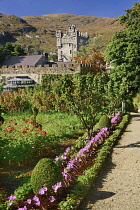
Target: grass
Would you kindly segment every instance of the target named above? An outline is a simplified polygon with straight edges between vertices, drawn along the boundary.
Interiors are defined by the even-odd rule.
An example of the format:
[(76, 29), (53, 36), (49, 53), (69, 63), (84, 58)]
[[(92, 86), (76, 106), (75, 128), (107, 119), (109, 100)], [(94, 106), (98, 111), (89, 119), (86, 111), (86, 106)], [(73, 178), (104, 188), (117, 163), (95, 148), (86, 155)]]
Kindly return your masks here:
[[(56, 112), (51, 112), (48, 114), (39, 113), (37, 117), (37, 123), (42, 124), (43, 130), (47, 130), (47, 141), (52, 141), (52, 147), (45, 147), (44, 151), (43, 156), (53, 158), (63, 152), (66, 147), (70, 145), (74, 144), (79, 135), (83, 134), (83, 129), (77, 116), (68, 113)], [(13, 161), (9, 166), (9, 162), (4, 160), (2, 162), (0, 171), (1, 185), (2, 186), (0, 194), (2, 201), (14, 191), (24, 180), (30, 176), (33, 168), (38, 161), (42, 156), (33, 158), (29, 157), (27, 163), (25, 160), (25, 163), (20, 165)], [(24, 139), (21, 138), (21, 134), (18, 132), (12, 133), (13, 131), (7, 134), (10, 135), (6, 137), (3, 135), (6, 126), (11, 126), (15, 123), (17, 123), (17, 131), (24, 127), (26, 125), (22, 122), (25, 120), (30, 120), (31, 113), (27, 112), (21, 113), (12, 113), (3, 115), (5, 122), (1, 127), (1, 131), (2, 143), (4, 139), (6, 145), (6, 142), (12, 142), (11, 146), (8, 151), (8, 145), (5, 152), (5, 156), (9, 151), (14, 154), (14, 150), (16, 147), (18, 142), (24, 142)], [(23, 157), (22, 148), (18, 147), (15, 154), (19, 159)], [(13, 124), (9, 123), (10, 120), (12, 120)], [(25, 139), (26, 141), (30, 139)], [(3, 144), (2, 147), (3, 149)]]

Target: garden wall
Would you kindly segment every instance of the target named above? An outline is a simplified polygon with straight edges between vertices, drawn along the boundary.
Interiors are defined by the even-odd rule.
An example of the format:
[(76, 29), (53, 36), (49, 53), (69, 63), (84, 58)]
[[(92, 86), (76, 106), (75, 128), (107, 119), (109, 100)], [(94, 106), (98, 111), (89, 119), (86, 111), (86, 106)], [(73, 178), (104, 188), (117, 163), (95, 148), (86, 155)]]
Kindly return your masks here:
[(36, 65), (12, 66), (1, 66), (0, 69), (0, 74), (2, 78), (2, 82), (8, 83), (7, 82), (7, 80), (13, 77), (18, 76), (28, 76), (34, 80), (35, 80), (36, 83), (40, 84), (41, 82), (41, 75), (44, 74), (74, 74), (78, 73), (82, 74), (86, 74), (93, 69), (92, 68), (92, 67), (87, 65), (77, 64), (64, 64), (60, 65), (54, 64), (47, 64), (45, 65)]

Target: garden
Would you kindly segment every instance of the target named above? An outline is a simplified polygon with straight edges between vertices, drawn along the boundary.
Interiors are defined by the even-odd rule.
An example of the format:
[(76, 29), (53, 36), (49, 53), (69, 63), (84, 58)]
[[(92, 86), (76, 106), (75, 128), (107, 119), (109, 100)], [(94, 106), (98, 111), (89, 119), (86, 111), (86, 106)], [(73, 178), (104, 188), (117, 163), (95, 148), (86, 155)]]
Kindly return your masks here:
[[(122, 113), (121, 98), (110, 103), (110, 95), (107, 99), (107, 90), (104, 84), (108, 84), (108, 75), (104, 72), (99, 72), (95, 74), (80, 75), (46, 76), (45, 74), (42, 86), (35, 87), (34, 91), (29, 89), (19, 90), (16, 92), (8, 92), (4, 91), (1, 96), (1, 162), (5, 171), (1, 174), (2, 180), (6, 183), (1, 193), (2, 198), (1, 209), (21, 210), (22, 209), (76, 209), (90, 188), (90, 185), (96, 177), (102, 165), (116, 140), (120, 135), (129, 118), (129, 114)], [(52, 84), (44, 88), (45, 83)]]
[(140, 4), (136, 2), (131, 9), (126, 10), (126, 14), (119, 17), (119, 22), (128, 29), (115, 33), (110, 41), (104, 54), (107, 62), (111, 63), (114, 66), (108, 74), (105, 70), (105, 64), (102, 54), (88, 46), (83, 50), (83, 54), (79, 54), (75, 61), (93, 66), (93, 70), (86, 74), (66, 74), (62, 75), (56, 74), (42, 75), (42, 85), (36, 85), (34, 90), (27, 88), (9, 92), (5, 91), (1, 93), (0, 100), (0, 146), (1, 152), (0, 156), (1, 162), (1, 178), (3, 187), (1, 190), (1, 195), (2, 201), (0, 205), (0, 209), (4, 210), (54, 210), (77, 210), (80, 203), (89, 191), (91, 185), (96, 178), (104, 162), (124, 130), (130, 118), (129, 113), (140, 109), (140, 91), (139, 44), (139, 18)]

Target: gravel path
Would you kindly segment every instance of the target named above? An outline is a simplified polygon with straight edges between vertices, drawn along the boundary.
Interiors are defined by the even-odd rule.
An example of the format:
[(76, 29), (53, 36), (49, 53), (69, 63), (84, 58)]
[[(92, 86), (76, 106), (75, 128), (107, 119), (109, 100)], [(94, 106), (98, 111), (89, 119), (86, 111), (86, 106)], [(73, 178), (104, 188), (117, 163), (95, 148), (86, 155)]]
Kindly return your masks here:
[(131, 113), (132, 118), (123, 135), (119, 141), (117, 145), (113, 150), (113, 152), (107, 160), (104, 166), (95, 182), (92, 187), (88, 195), (81, 204), (78, 210), (140, 210), (140, 113)]

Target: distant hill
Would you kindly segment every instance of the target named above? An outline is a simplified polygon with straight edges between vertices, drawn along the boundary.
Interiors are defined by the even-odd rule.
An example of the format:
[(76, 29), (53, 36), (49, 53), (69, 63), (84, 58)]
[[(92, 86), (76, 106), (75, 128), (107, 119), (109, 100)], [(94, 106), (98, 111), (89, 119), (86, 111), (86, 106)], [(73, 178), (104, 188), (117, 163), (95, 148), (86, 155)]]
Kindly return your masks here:
[(13, 15), (8, 15), (0, 14), (0, 44), (3, 44), (8, 41), (15, 42), (20, 44), (26, 49), (28, 53), (33, 54), (37, 54), (43, 52), (51, 52), (56, 50), (56, 30), (61, 29), (64, 33), (68, 29), (68, 25), (74, 24), (79, 31), (83, 33), (88, 32), (91, 39), (99, 34), (102, 35), (102, 42), (101, 40), (102, 49), (105, 49), (106, 45), (107, 45), (109, 40), (115, 32), (124, 29), (118, 22), (116, 18), (103, 17), (89, 16), (79, 15), (60, 13), (58, 14), (51, 14), (39, 16), (25, 16), (20, 18)]

